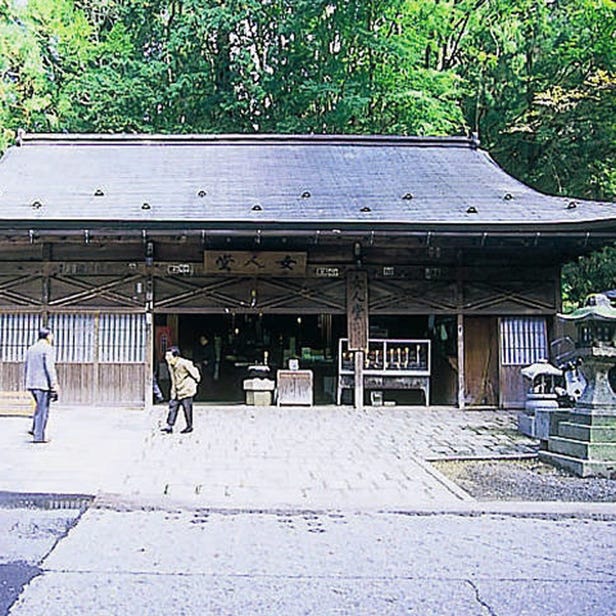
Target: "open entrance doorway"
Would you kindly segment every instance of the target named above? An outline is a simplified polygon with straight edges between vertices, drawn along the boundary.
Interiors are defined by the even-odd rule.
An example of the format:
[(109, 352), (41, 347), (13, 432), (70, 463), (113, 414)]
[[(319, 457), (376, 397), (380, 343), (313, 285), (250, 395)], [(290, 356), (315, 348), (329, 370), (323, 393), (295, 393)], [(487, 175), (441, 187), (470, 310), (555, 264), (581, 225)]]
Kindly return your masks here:
[[(301, 368), (314, 371), (314, 404), (333, 404), (336, 400), (336, 386), (338, 375), (338, 341), (346, 336), (346, 314), (272, 314), (238, 313), (177, 314), (155, 314), (155, 359), (154, 372), (166, 397), (169, 390), (169, 379), (164, 357), (164, 349), (171, 345), (179, 345), (182, 355), (198, 363), (205, 355), (209, 356), (208, 366), (199, 365), (203, 377), (195, 401), (231, 404), (244, 402), (243, 380), (249, 376), (249, 366), (267, 363), (273, 379), (278, 368), (287, 368), (289, 359), (297, 357)], [(454, 316), (399, 315), (370, 315), (370, 338), (428, 339), (432, 342), (431, 404), (454, 404), (457, 396), (456, 324)], [(412, 404), (421, 403), (417, 392), (391, 391), (387, 397), (398, 404)], [(209, 351), (205, 354), (200, 341), (206, 338)]]
[[(269, 365), (271, 377), (275, 378), (277, 368), (287, 367), (289, 358), (298, 358), (302, 368), (312, 369), (314, 376), (314, 399), (316, 404), (325, 404), (334, 402), (335, 389), (337, 340), (345, 335), (346, 320), (344, 315), (321, 314), (290, 314), (219, 313), (215, 314), (181, 314), (157, 315), (155, 323), (158, 333), (156, 347), (162, 331), (174, 345), (179, 346), (183, 355), (194, 360), (198, 364), (203, 376), (195, 401), (207, 402), (242, 403), (244, 399), (243, 380), (249, 376), (249, 366), (264, 364)], [(166, 394), (166, 367), (160, 363), (161, 349), (157, 348), (156, 353), (158, 360), (158, 377), (162, 389)], [(201, 361), (205, 354), (212, 358), (205, 366)], [(204, 353), (203, 345), (204, 337), (211, 350)]]

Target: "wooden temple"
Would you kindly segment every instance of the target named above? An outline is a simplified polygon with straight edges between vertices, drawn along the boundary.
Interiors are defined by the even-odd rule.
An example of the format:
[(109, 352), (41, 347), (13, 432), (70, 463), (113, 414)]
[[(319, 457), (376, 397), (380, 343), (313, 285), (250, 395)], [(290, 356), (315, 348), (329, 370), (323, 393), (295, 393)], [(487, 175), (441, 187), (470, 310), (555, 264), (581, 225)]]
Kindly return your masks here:
[[(616, 204), (550, 196), (537, 192), (505, 173), (473, 139), (310, 135), (131, 135), (21, 134), (0, 160), (0, 391), (21, 388), (24, 353), (42, 323), (54, 329), (64, 403), (149, 404), (153, 374), (165, 386), (164, 348), (177, 343), (188, 358), (198, 353), (198, 339), (204, 334), (215, 348), (215, 365), (199, 399), (227, 403), (243, 401), (242, 381), (251, 365), (268, 364), (274, 373), (296, 358), (301, 368), (312, 370), (315, 403), (351, 403), (354, 396), (365, 396), (364, 402), (514, 408), (524, 406), (525, 385), (519, 369), (549, 356), (550, 342), (558, 335), (555, 315), (560, 309), (561, 264), (616, 240)], [(353, 374), (365, 379), (363, 392)]]

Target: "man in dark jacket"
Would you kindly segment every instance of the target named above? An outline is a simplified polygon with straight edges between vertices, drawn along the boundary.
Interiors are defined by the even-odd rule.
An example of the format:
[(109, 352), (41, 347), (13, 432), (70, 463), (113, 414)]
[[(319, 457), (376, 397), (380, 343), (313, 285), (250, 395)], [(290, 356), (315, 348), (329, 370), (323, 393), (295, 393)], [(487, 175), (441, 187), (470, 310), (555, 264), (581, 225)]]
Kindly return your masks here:
[(207, 334), (202, 334), (199, 339), (198, 343), (193, 350), (193, 362), (199, 368), (202, 378), (201, 387), (202, 397), (210, 396), (214, 381), (214, 377), (216, 366), (216, 354), (214, 346)]
[(49, 412), (49, 407), (52, 396), (58, 396), (58, 381), (55, 366), (55, 352), (53, 346), (53, 334), (48, 328), (40, 328), (37, 342), (28, 349), (25, 362), (25, 386), (32, 394), (36, 403), (32, 432), (34, 443), (45, 443), (45, 433)]

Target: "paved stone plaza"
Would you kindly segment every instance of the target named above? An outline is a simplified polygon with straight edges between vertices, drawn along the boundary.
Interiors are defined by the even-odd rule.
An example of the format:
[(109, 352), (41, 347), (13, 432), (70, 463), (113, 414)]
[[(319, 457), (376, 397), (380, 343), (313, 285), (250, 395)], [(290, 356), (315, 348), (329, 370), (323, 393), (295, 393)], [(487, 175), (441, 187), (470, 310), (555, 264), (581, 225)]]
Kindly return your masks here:
[(78, 408), (53, 406), (49, 429), (50, 444), (32, 445), (27, 434), (29, 419), (22, 417), (4, 417), (0, 440), (2, 448), (0, 491), (102, 493), (134, 498), (165, 498), (208, 506), (238, 508), (405, 508), (463, 501), (469, 497), (434, 469), (425, 460), (455, 457), (490, 457), (527, 455), (536, 451), (536, 442), (516, 433), (514, 413), (502, 411), (462, 411), (450, 408), (396, 407), (369, 407), (361, 411), (348, 407), (293, 407), (197, 406), (194, 433), (181, 435), (182, 418), (172, 435), (160, 433), (166, 414), (166, 406), (155, 406), (150, 412), (112, 408)]

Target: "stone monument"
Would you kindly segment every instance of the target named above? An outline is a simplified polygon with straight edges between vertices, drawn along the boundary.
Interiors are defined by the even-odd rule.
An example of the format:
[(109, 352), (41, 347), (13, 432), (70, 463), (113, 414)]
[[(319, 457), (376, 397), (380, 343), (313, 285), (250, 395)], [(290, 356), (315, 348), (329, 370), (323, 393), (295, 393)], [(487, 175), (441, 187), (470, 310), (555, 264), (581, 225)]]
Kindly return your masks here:
[(521, 370), (522, 375), (530, 380), (530, 386), (527, 393), (524, 411), (518, 415), (518, 430), (522, 433), (541, 440), (541, 446), (545, 449), (549, 435), (555, 431), (556, 423), (564, 418), (564, 411), (559, 404), (558, 393), (559, 385), (562, 390), (563, 374), (562, 370), (543, 360), (527, 366)]
[(554, 426), (555, 433), (549, 435), (546, 451), (540, 451), (539, 455), (541, 459), (554, 465), (569, 470), (582, 477), (597, 476), (616, 478), (616, 309), (612, 307), (608, 297), (602, 294), (593, 294), (587, 298), (585, 306), (571, 313), (558, 317), (575, 322), (577, 333), (575, 356), (582, 362), (581, 369), (587, 381), (587, 386), (573, 408), (565, 414), (565, 418)]

